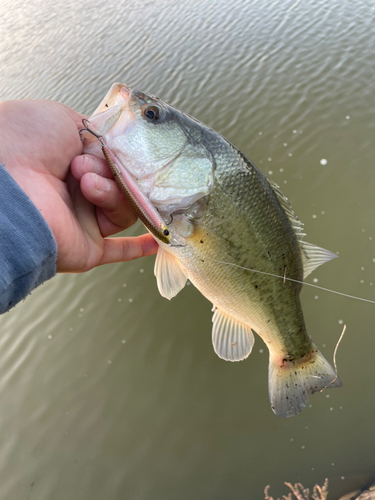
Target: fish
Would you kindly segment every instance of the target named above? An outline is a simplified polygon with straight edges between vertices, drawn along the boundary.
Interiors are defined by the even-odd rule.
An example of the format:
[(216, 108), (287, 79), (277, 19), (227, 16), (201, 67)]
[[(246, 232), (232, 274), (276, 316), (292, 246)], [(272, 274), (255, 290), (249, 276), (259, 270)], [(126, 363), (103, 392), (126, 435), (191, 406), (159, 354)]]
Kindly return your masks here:
[[(100, 135), (123, 169), (131, 176), (142, 195), (146, 197), (168, 226), (170, 241), (166, 242), (154, 236), (159, 245), (154, 270), (160, 295), (170, 300), (182, 290), (188, 279), (212, 304), (212, 342), (215, 353), (223, 360), (237, 362), (246, 359), (252, 351), (255, 333), (261, 337), (269, 349), (268, 388), (271, 410), (279, 417), (289, 417), (299, 414), (306, 406), (311, 394), (343, 385), (336, 372), (307, 334), (300, 299), (303, 281), (315, 268), (337, 257), (334, 253), (304, 241), (303, 225), (279, 187), (265, 176), (242, 152), (216, 131), (153, 95), (136, 90), (115, 82), (89, 119), (90, 126)], [(103, 157), (99, 141), (92, 134), (84, 133), (84, 152)]]

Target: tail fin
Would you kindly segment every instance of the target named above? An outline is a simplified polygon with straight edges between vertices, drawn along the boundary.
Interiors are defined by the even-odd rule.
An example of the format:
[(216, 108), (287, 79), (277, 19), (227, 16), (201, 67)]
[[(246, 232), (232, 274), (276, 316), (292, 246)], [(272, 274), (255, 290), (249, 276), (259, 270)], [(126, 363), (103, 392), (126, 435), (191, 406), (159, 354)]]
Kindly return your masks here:
[(317, 348), (314, 345), (314, 350), (309, 354), (298, 360), (290, 360), (282, 359), (270, 356), (269, 369), (269, 396), (272, 410), (279, 417), (290, 417), (299, 414), (305, 407), (308, 401), (310, 395), (328, 388), (341, 387), (342, 384), (332, 367)]

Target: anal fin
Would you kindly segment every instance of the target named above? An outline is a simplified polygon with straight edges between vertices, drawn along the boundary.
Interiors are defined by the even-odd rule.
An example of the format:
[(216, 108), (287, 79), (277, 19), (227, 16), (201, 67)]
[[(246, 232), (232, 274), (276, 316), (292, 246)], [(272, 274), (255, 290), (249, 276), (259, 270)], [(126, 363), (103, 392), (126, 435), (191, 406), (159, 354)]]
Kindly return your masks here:
[(154, 268), (154, 273), (156, 277), (159, 291), (162, 296), (170, 300), (172, 298), (185, 286), (187, 279), (180, 266), (177, 259), (171, 254), (159, 246)]
[(213, 347), (217, 355), (221, 358), (228, 361), (240, 361), (247, 358), (251, 352), (254, 342), (254, 336), (250, 327), (238, 322), (220, 310), (216, 308), (212, 319), (213, 323), (212, 337)]

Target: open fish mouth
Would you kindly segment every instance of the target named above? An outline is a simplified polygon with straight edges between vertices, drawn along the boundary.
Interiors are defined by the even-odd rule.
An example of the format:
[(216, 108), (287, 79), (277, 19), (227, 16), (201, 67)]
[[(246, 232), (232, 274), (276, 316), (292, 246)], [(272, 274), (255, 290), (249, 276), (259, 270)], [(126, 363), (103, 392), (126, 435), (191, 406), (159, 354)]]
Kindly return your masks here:
[(92, 115), (93, 117), (103, 113), (114, 107), (125, 104), (129, 100), (131, 93), (130, 88), (123, 84), (119, 83), (114, 83), (108, 92), (98, 106)]
[[(96, 132), (103, 136), (106, 135), (110, 138), (111, 131), (114, 127), (119, 125), (119, 121), (121, 117), (121, 131), (124, 133), (128, 125), (137, 118), (134, 115), (130, 110), (129, 103), (131, 95), (131, 91), (125, 84), (116, 83), (111, 88), (94, 112), (90, 119), (92, 125)], [(88, 138), (89, 141), (93, 139)]]

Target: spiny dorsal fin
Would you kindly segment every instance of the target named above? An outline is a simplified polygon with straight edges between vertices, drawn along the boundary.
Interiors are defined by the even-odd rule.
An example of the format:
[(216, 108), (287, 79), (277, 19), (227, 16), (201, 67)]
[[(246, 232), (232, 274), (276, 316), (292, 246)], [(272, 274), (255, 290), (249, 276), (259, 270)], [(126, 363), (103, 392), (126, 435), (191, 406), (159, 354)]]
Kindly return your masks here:
[(254, 336), (250, 327), (238, 322), (214, 306), (214, 314), (212, 319), (213, 323), (212, 337), (213, 347), (217, 355), (221, 358), (228, 361), (240, 361), (247, 358), (251, 352), (254, 342)]
[(293, 228), (296, 235), (298, 241), (302, 243), (302, 239), (305, 234), (303, 231), (303, 224), (296, 215), (293, 209), (288, 200), (285, 196), (281, 191), (279, 187), (274, 181), (268, 180), (268, 181), (276, 195), (281, 206), (284, 210)]
[(277, 197), (280, 204), (287, 216), (295, 233), (301, 249), (304, 274), (304, 279), (314, 270), (319, 266), (337, 257), (337, 255), (327, 250), (310, 243), (302, 241), (305, 234), (303, 231), (303, 223), (298, 218), (294, 212), (288, 200), (279, 188), (279, 187), (275, 182), (268, 180)]
[(187, 279), (180, 266), (176, 258), (159, 246), (155, 263), (154, 272), (157, 279), (157, 283), (160, 294), (164, 297), (170, 300), (172, 298), (184, 287)]

